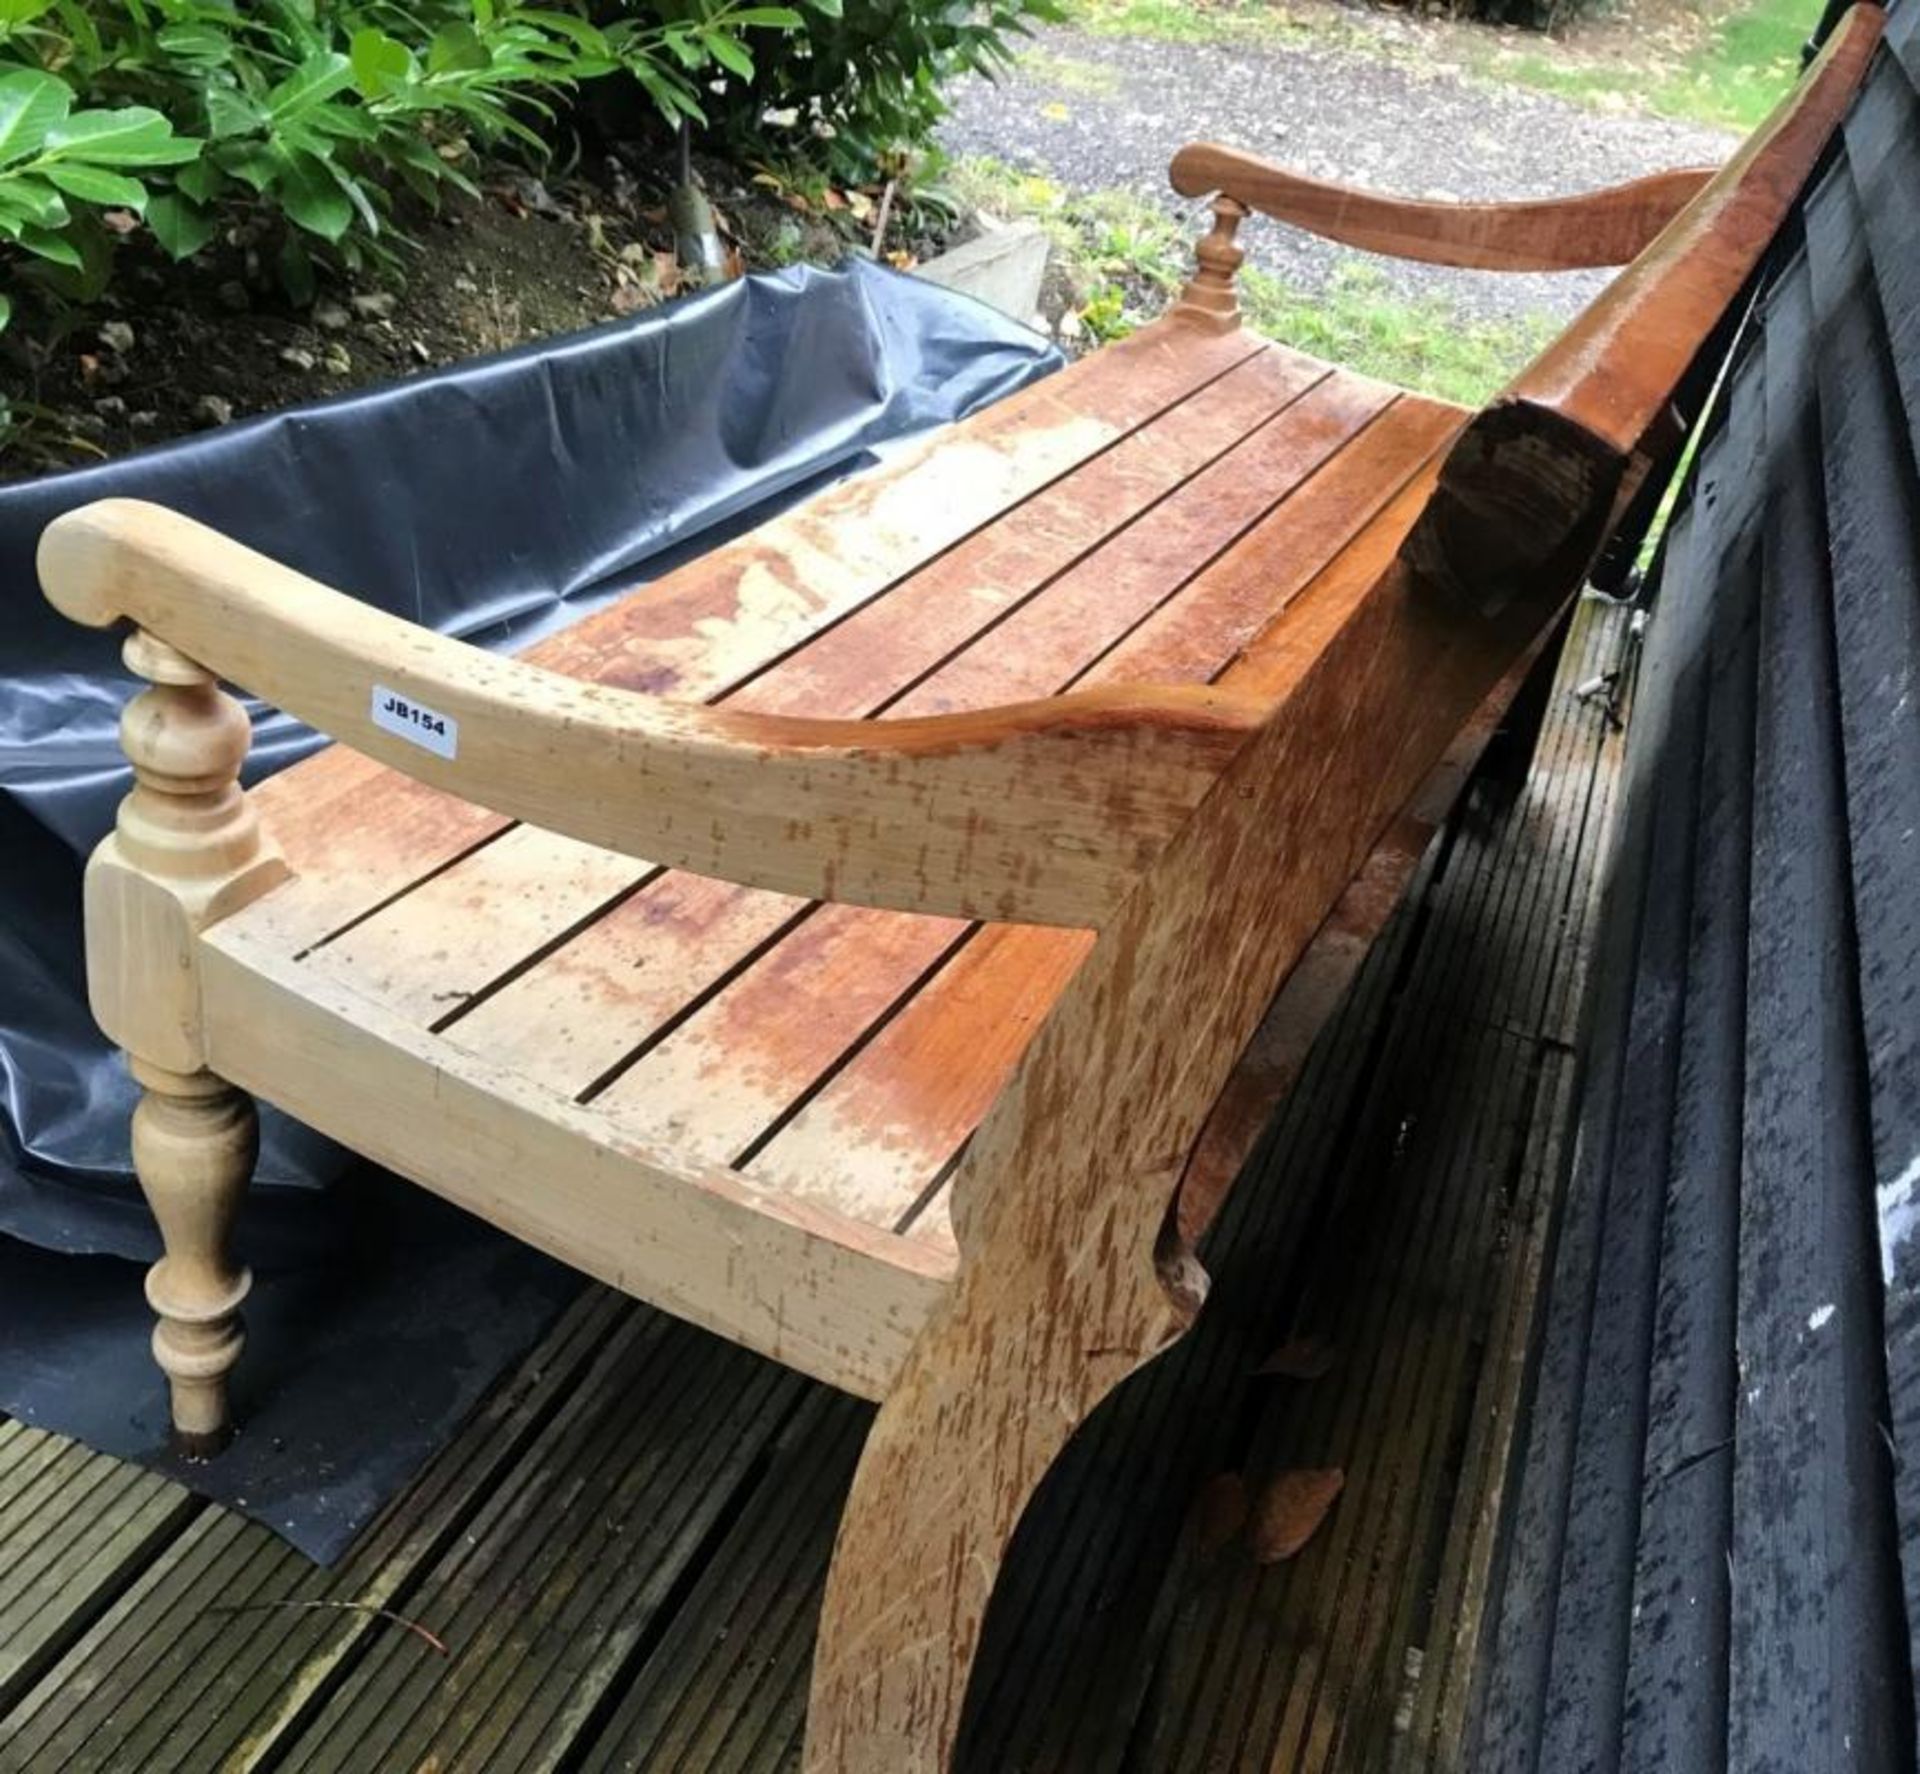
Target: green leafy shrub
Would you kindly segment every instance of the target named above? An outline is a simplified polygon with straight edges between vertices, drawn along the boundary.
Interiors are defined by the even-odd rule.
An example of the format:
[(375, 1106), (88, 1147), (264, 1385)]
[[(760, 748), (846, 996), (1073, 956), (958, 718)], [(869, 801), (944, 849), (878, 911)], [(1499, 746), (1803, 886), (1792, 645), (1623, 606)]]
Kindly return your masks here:
[[(586, 80), (631, 75), (666, 119), (702, 115), (697, 82), (709, 69), (744, 79), (754, 72), (745, 34), (801, 22), (787, 7), (701, 0), (597, 22), (566, 4), (541, 6), (510, 0), (78, 0), (0, 0), (0, 77), (7, 82), (14, 134), (0, 156), (0, 237), (43, 262), (39, 280), (66, 296), (93, 296), (104, 285), (114, 237), (97, 212), (117, 208), (141, 217), (170, 255), (188, 258), (216, 238), (224, 208), (242, 206), (284, 219), (281, 272), (296, 296), (311, 288), (310, 248), (318, 244), (352, 268), (387, 257), (392, 192), (403, 187), (432, 202), (446, 183), (472, 188), (465, 169), (473, 150), (511, 145), (544, 154), (559, 99)], [(119, 162), (84, 159), (63, 131), (96, 129), (113, 117), (119, 153), (145, 152), (146, 180), (125, 176)]]
[[(748, 0), (128, 0), (0, 0), (0, 291), (33, 286), (67, 300), (96, 297), (107, 285), (116, 241), (143, 226), (177, 260), (198, 254), (244, 217), (250, 250), (277, 228), (280, 275), (296, 299), (312, 292), (315, 253), (354, 269), (393, 262), (393, 195), (404, 189), (431, 203), (448, 183), (470, 189), (475, 153), (513, 147), (536, 157), (566, 133), (562, 109), (584, 83), (628, 79), (660, 120), (711, 126), (753, 159), (825, 139), (842, 163), (884, 169), (939, 116), (939, 81), (962, 69), (992, 70), (1028, 18), (1057, 16), (1054, 0), (805, 0), (806, 10)], [(805, 121), (803, 136), (768, 134), (771, 107)], [(0, 294), (0, 327), (13, 304)]]
[[(87, 265), (74, 235), (76, 213), (70, 199), (86, 206), (110, 206), (138, 213), (149, 207), (149, 189), (134, 173), (181, 165), (197, 157), (201, 143), (175, 135), (168, 118), (145, 106), (73, 110), (73, 91), (59, 78), (37, 69), (21, 68), (0, 72), (0, 237), (62, 271), (84, 275)], [(0, 289), (0, 327), (11, 317), (11, 299)]]
[(719, 101), (714, 123), (735, 147), (779, 151), (779, 136), (770, 136), (770, 115), (789, 131), (785, 151), (810, 153), (846, 177), (870, 177), (887, 155), (924, 140), (944, 112), (943, 83), (963, 71), (992, 76), (1012, 60), (1014, 41), (1038, 21), (1056, 21), (1066, 16), (1058, 0), (813, 0), (815, 13), (803, 31), (761, 43), (752, 74), (730, 85)]

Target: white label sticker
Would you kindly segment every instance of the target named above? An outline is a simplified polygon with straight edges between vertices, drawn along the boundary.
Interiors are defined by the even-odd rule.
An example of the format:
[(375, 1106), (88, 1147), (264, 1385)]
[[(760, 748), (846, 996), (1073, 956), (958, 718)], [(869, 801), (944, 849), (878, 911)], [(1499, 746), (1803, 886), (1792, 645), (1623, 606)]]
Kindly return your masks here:
[(455, 720), (377, 683), (372, 688), (371, 717), (376, 726), (448, 760), (456, 758), (459, 726)]

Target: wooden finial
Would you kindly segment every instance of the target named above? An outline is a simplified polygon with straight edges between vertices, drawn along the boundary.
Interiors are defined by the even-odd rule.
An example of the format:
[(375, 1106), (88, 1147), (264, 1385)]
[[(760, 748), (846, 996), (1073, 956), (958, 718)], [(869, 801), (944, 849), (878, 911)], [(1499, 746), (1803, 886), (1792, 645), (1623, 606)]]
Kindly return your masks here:
[(89, 992), (101, 1027), (126, 1050), (143, 1095), (133, 1117), (133, 1164), (160, 1228), (165, 1254), (148, 1274), (147, 1295), (159, 1318), (152, 1346), (170, 1382), (176, 1438), (187, 1452), (215, 1451), (228, 1432), (226, 1381), (244, 1342), (238, 1311), (251, 1279), (230, 1257), (230, 1235), (257, 1150), (257, 1121), (252, 1101), (206, 1068), (194, 942), (197, 932), (284, 877), (286, 868), (265, 838), (237, 779), (251, 739), (246, 711), (200, 665), (157, 637), (136, 629), (122, 655), (148, 685), (123, 711), (120, 739), (136, 780), (87, 873)]
[(1213, 200), (1214, 226), (1195, 248), (1200, 267), (1182, 293), (1173, 312), (1218, 330), (1229, 330), (1239, 324), (1239, 310), (1233, 280), (1246, 255), (1235, 241), (1240, 222), (1249, 214), (1248, 207), (1223, 193)]

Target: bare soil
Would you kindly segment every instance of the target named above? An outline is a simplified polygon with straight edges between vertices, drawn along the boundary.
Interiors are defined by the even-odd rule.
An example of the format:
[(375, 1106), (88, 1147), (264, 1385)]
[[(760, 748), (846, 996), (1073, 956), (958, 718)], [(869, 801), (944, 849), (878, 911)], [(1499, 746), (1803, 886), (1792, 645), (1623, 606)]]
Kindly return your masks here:
[[(480, 199), (456, 194), (438, 215), (419, 210), (404, 216), (403, 274), (323, 282), (311, 304), (296, 304), (279, 284), (276, 248), (264, 222), (177, 266), (139, 233), (126, 239), (110, 296), (64, 315), (17, 313), (0, 365), (16, 413), (15, 434), (0, 438), (0, 481), (95, 461), (243, 417), (335, 395), (636, 312), (684, 292), (666, 216), (664, 185), (608, 156), (592, 169), (554, 179), (502, 167), (484, 180)], [(798, 195), (767, 190), (722, 163), (701, 166), (735, 273), (800, 260), (830, 263), (864, 246), (868, 229), (835, 211), (813, 212)], [(895, 213), (884, 247), (904, 259), (928, 256), (943, 244), (919, 231), (923, 217)]]

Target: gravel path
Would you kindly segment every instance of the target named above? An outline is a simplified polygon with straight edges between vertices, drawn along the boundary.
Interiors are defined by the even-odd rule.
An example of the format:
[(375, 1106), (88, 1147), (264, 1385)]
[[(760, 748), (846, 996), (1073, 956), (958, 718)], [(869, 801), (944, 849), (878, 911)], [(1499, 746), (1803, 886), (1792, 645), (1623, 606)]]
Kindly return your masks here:
[[(952, 155), (989, 155), (1077, 191), (1125, 187), (1183, 213), (1165, 178), (1171, 153), (1188, 140), (1211, 139), (1246, 148), (1302, 172), (1410, 196), (1484, 198), (1548, 195), (1596, 187), (1674, 166), (1717, 162), (1738, 140), (1719, 131), (1643, 116), (1605, 114), (1544, 94), (1469, 80), (1456, 72), (1380, 59), (1359, 50), (1181, 43), (1103, 36), (1058, 27), (1041, 32), (1019, 65), (995, 83), (972, 77), (958, 85), (940, 138)], [(1492, 274), (1381, 261), (1397, 292), (1441, 292), (1470, 317), (1574, 313), (1605, 282), (1605, 274), (1528, 275)], [(1255, 217), (1240, 234), (1252, 261), (1307, 289), (1318, 289), (1346, 250)]]

